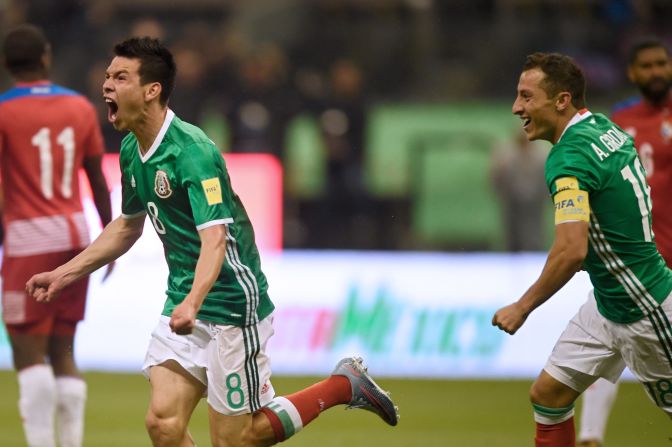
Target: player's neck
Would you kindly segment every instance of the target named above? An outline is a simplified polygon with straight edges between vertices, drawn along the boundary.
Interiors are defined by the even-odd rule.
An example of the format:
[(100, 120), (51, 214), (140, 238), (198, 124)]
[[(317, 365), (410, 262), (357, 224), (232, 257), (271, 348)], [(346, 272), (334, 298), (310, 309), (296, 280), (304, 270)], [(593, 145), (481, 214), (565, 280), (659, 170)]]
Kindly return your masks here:
[(659, 97), (655, 98), (643, 95), (643, 97), (644, 101), (654, 108), (660, 108), (667, 104), (670, 100), (671, 94), (669, 90), (666, 95)]
[(564, 133), (567, 128), (569, 124), (579, 111), (579, 110), (572, 106), (566, 109), (558, 115), (557, 123), (555, 129), (555, 133), (550, 142), (554, 145), (558, 142)]
[(48, 78), (47, 73), (42, 70), (37, 71), (23, 72), (22, 74), (16, 75), (14, 79), (16, 83), (31, 83), (39, 81), (47, 80)]
[(138, 141), (140, 151), (143, 155), (147, 153), (156, 139), (163, 125), (168, 109), (164, 107), (158, 110), (149, 110), (144, 116), (140, 124), (133, 132)]

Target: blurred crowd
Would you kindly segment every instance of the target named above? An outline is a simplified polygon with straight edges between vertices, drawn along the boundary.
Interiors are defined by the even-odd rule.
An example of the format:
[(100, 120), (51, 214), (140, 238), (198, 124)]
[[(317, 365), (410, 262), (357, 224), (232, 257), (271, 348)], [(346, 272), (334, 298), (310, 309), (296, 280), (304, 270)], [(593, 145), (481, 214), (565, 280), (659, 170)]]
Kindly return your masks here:
[[(54, 44), (54, 81), (87, 94), (98, 106), (109, 152), (117, 151), (122, 137), (108, 125), (100, 91), (113, 44), (131, 35), (148, 35), (161, 38), (174, 51), (178, 66), (178, 80), (170, 105), (184, 119), (204, 127), (225, 152), (269, 152), (284, 161), (288, 124), (299, 115), (310, 115), (317, 123), (324, 153), (324, 187), (316, 199), (305, 200), (286, 192), (285, 247), (399, 249), (409, 220), (409, 203), (388, 203), (370, 195), (363, 178), (368, 112), (377, 104), (403, 102), (443, 102), (488, 99), (511, 101), (523, 56), (531, 51), (561, 51), (574, 56), (585, 69), (590, 84), (588, 101), (610, 103), (622, 97), (629, 87), (623, 73), (626, 49), (634, 37), (650, 33), (672, 42), (672, 2), (665, 0), (159, 0), (0, 0), (0, 28), (28, 21), (43, 27)], [(9, 87), (6, 73), (0, 74), (0, 87)]]

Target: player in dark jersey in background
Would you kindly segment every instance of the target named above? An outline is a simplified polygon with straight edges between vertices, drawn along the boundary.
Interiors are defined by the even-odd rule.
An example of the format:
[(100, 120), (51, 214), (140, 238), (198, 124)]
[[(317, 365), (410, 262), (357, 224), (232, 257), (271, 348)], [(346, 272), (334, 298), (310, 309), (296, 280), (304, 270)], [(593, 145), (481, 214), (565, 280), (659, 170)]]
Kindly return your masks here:
[[(651, 188), (652, 212), (652, 224), (656, 246), (668, 265), (672, 267), (672, 208), (668, 203), (672, 193), (672, 100), (670, 90), (672, 83), (672, 66), (667, 48), (658, 39), (648, 38), (637, 43), (630, 49), (628, 61), (627, 74), (630, 81), (638, 87), (642, 97), (629, 100), (615, 106), (611, 119), (624, 130), (632, 136)], [(603, 443), (607, 420), (617, 393), (617, 384), (601, 379), (587, 389), (583, 396), (583, 402), (578, 447), (600, 447)]]
[(513, 110), (523, 121), (523, 128), (529, 139), (550, 141), (553, 145), (546, 162), (546, 181), (555, 204), (555, 239), (540, 277), (517, 302), (497, 310), (491, 323), (512, 335), (523, 325), (529, 314), (558, 291), (581, 269), (586, 269), (594, 289), (558, 340), (548, 361), (530, 391), (536, 425), (535, 446), (540, 447), (575, 447), (574, 402), (599, 376), (616, 382), (626, 365), (645, 387), (653, 401), (672, 418), (672, 401), (668, 396), (672, 378), (672, 299), (668, 299), (672, 290), (672, 274), (654, 245), (651, 224), (649, 187), (631, 138), (603, 115), (591, 113), (585, 106), (585, 79), (582, 71), (571, 58), (558, 54), (536, 53), (527, 57), (518, 85)]
[(111, 221), (110, 197), (101, 168), (104, 145), (93, 105), (80, 94), (53, 84), (48, 79), (51, 57), (50, 46), (41, 30), (33, 26), (23, 25), (11, 30), (5, 37), (3, 48), (6, 68), (15, 80), (15, 86), (0, 96), (0, 164), (4, 197), (3, 220), (5, 231), (2, 273), (2, 313), (11, 341), (14, 366), (18, 373), (20, 401), (19, 406), (28, 446), (56, 446), (55, 427), (61, 447), (82, 446), (86, 386), (75, 364), (73, 345), (77, 323), (83, 319), (88, 280), (83, 278), (63, 291), (62, 301), (46, 304), (37, 303), (25, 293), (25, 283), (33, 274), (56, 267), (72, 258), (89, 244), (89, 235), (79, 192), (79, 170), (84, 167), (92, 188), (95, 204), (103, 225)]
[(115, 46), (115, 55), (106, 72), (103, 93), (109, 108), (108, 117), (116, 129), (131, 131), (123, 141), (120, 156), (122, 176), (122, 212), (80, 256), (52, 271), (34, 276), (26, 286), (37, 300), (50, 302), (64, 287), (125, 253), (139, 239), (147, 215), (163, 245), (169, 272), (165, 306), (149, 345), (143, 369), (150, 379), (152, 393), (145, 425), (155, 446), (194, 446), (188, 430), (190, 417), (200, 399), (206, 395), (209, 408), (211, 441), (213, 446), (268, 446), (289, 438), (329, 407), (342, 404), (375, 412), (389, 425), (396, 425), (398, 416), (391, 400), (371, 379), (359, 359), (347, 358), (339, 362), (330, 378), (286, 397), (274, 397), (266, 344), (272, 333), (272, 305), (267, 292), (267, 280), (261, 269), (252, 227), (241, 201), (232, 189), (224, 161), (217, 147), (200, 129), (179, 119), (167, 105), (177, 71), (172, 54), (154, 38), (132, 38)]

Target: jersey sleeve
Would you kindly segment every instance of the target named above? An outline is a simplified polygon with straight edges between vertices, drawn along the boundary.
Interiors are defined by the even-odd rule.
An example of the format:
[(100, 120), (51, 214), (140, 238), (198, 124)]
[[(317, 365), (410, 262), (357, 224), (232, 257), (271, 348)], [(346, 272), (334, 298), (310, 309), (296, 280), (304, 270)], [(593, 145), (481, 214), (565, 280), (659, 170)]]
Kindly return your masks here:
[(599, 180), (596, 167), (593, 160), (578, 145), (556, 145), (549, 154), (546, 164), (546, 182), (551, 195), (554, 196), (562, 190), (562, 181), (559, 188), (557, 180), (564, 178), (575, 178), (578, 183), (578, 189), (590, 193), (599, 188)]
[(121, 184), (122, 189), (121, 210), (122, 216), (126, 218), (136, 216), (140, 214), (146, 213), (144, 205), (139, 198), (135, 186), (135, 179), (130, 171), (128, 155), (128, 149), (124, 150), (123, 143), (122, 144), (122, 150), (120, 154)]
[(232, 197), (229, 180), (222, 155), (213, 144), (199, 142), (187, 147), (178, 163), (181, 185), (187, 191), (196, 228), (200, 230), (216, 224), (228, 224), (233, 222)]

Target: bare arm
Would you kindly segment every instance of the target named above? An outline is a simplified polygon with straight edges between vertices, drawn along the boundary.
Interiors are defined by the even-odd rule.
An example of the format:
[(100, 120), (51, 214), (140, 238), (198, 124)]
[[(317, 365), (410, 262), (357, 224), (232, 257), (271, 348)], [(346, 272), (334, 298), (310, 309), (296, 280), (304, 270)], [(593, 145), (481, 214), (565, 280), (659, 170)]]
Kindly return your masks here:
[(33, 276), (26, 285), (26, 291), (38, 301), (43, 302), (51, 301), (65, 287), (80, 278), (115, 260), (129, 250), (141, 235), (144, 227), (144, 215), (131, 218), (119, 217), (106, 226), (98, 238), (88, 247), (74, 258), (50, 272), (41, 273)]
[(170, 327), (175, 332), (182, 335), (191, 333), (195, 324), (196, 315), (208, 293), (219, 276), (225, 257), (227, 228), (223, 225), (215, 225), (199, 231), (201, 246), (199, 257), (196, 266), (194, 279), (191, 290), (180, 305), (175, 308), (171, 316)]
[(92, 191), (94, 203), (101, 220), (102, 226), (105, 227), (111, 222), (112, 218), (110, 198), (110, 194), (108, 188), (102, 169), (101, 161), (103, 156), (99, 155), (98, 156), (88, 157), (84, 158), (83, 166), (88, 178)]
[(588, 250), (588, 223), (583, 221), (567, 222), (556, 225), (554, 242), (549, 252), (546, 263), (539, 278), (523, 295), (518, 301), (498, 310), (493, 317), (492, 324), (510, 334), (514, 334), (523, 324), (530, 313), (545, 302), (568, 282), (581, 267)]
[[(87, 175), (92, 192), (94, 202), (103, 227), (105, 227), (110, 223), (112, 218), (110, 194), (108, 188), (106, 180), (103, 174), (101, 162), (102, 160), (102, 155), (90, 157), (86, 157), (83, 162), (83, 166)], [(107, 269), (102, 279), (104, 282), (114, 270), (114, 262), (107, 264)]]

